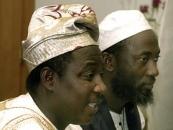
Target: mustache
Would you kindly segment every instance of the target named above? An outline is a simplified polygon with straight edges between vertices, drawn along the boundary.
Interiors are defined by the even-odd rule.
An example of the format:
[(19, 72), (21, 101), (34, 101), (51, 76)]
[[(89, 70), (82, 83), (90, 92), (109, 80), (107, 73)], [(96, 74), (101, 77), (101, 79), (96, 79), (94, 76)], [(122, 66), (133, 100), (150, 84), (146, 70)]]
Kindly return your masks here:
[(99, 104), (104, 100), (104, 98), (103, 94), (97, 93), (95, 93), (90, 96), (90, 101), (94, 102), (98, 102), (96, 103)]
[[(123, 73), (118, 73), (118, 75), (115, 75), (111, 81), (111, 86), (114, 94), (115, 94), (119, 97), (125, 100), (131, 101), (136, 103), (139, 104), (143, 105), (152, 104), (154, 99), (153, 97), (153, 93), (152, 93), (151, 89), (146, 88), (145, 89), (146, 85), (151, 86), (155, 83), (156, 79), (156, 78), (152, 76), (148, 76), (141, 78), (130, 77), (130, 76)], [(148, 87), (151, 88), (153, 88), (152, 87)], [(143, 87), (144, 85), (145, 87)]]
[(149, 85), (153, 85), (155, 83), (156, 79), (155, 77), (151, 76), (150, 77), (146, 77), (143, 81), (143, 84), (146, 85), (146, 84)]

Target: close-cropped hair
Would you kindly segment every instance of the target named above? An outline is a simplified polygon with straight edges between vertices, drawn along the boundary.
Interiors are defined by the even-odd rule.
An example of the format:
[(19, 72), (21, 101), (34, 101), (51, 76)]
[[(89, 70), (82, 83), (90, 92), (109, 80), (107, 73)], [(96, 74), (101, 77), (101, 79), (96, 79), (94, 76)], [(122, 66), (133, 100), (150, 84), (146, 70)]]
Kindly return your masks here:
[(104, 52), (108, 52), (106, 53), (112, 54), (116, 56), (119, 54), (120, 50), (124, 48), (125, 46), (126, 48), (126, 44), (128, 41), (128, 39), (124, 39), (126, 40), (123, 40), (117, 43), (103, 51)]
[(66, 69), (67, 65), (72, 59), (71, 52), (68, 52), (66, 53), (51, 59), (41, 64), (33, 70), (31, 72), (27, 78), (26, 83), (26, 87), (27, 91), (31, 93), (35, 93), (40, 82), (40, 77), (42, 68), (47, 67), (48, 67), (57, 73), (60, 78), (64, 76), (63, 75)]

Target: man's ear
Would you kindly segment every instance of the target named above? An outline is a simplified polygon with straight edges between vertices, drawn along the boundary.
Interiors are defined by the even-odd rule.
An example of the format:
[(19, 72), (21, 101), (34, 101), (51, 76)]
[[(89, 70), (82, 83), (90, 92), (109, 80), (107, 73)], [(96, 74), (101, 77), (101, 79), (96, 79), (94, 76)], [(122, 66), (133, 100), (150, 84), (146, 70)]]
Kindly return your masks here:
[(56, 78), (57, 80), (57, 75), (51, 68), (47, 67), (43, 67), (41, 70), (40, 75), (40, 81), (41, 83), (44, 87), (46, 89), (49, 91), (54, 91), (55, 83), (57, 82)]
[(115, 69), (116, 65), (115, 57), (113, 56), (114, 55), (106, 52), (103, 52), (102, 55), (103, 59), (103, 63), (106, 70), (111, 71), (113, 71)]

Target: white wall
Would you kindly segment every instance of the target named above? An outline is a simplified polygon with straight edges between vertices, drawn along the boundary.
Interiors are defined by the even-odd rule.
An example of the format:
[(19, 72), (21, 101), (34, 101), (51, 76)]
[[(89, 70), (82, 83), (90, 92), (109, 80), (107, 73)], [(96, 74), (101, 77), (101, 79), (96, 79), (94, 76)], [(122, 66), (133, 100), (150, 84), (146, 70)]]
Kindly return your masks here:
[(157, 99), (155, 103), (151, 108), (151, 118), (150, 118), (152, 123), (151, 126), (154, 125), (152, 129), (151, 127), (151, 130), (173, 130), (173, 83), (173, 32), (173, 16), (172, 18), (173, 10), (173, 0), (168, 0), (168, 2), (166, 5), (166, 7), (164, 17), (161, 25), (160, 38), (159, 37), (160, 41), (161, 55), (159, 62), (159, 67), (160, 73), (157, 81), (156, 82), (155, 93), (156, 91), (156, 99)]

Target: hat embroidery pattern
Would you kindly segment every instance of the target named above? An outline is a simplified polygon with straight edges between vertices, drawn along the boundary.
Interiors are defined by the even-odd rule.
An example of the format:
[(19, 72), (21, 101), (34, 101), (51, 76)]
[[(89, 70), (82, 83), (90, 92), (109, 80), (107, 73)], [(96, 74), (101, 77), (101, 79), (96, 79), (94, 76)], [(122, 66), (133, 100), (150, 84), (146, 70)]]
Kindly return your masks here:
[(55, 6), (49, 6), (45, 8), (51, 8), (49, 7), (53, 8), (52, 7), (55, 9), (52, 9), (52, 12), (56, 12), (51, 14), (53, 15), (48, 14), (46, 15), (45, 13), (45, 16), (49, 16), (55, 19), (61, 18), (64, 12), (66, 15), (66, 13), (72, 16), (72, 17), (81, 16), (85, 17), (87, 15), (85, 14), (92, 13), (90, 14), (95, 14), (95, 12), (89, 7), (85, 5), (80, 9), (79, 10), (78, 12), (75, 12), (68, 9), (67, 10), (62, 8), (64, 7), (62, 5), (59, 5)]

